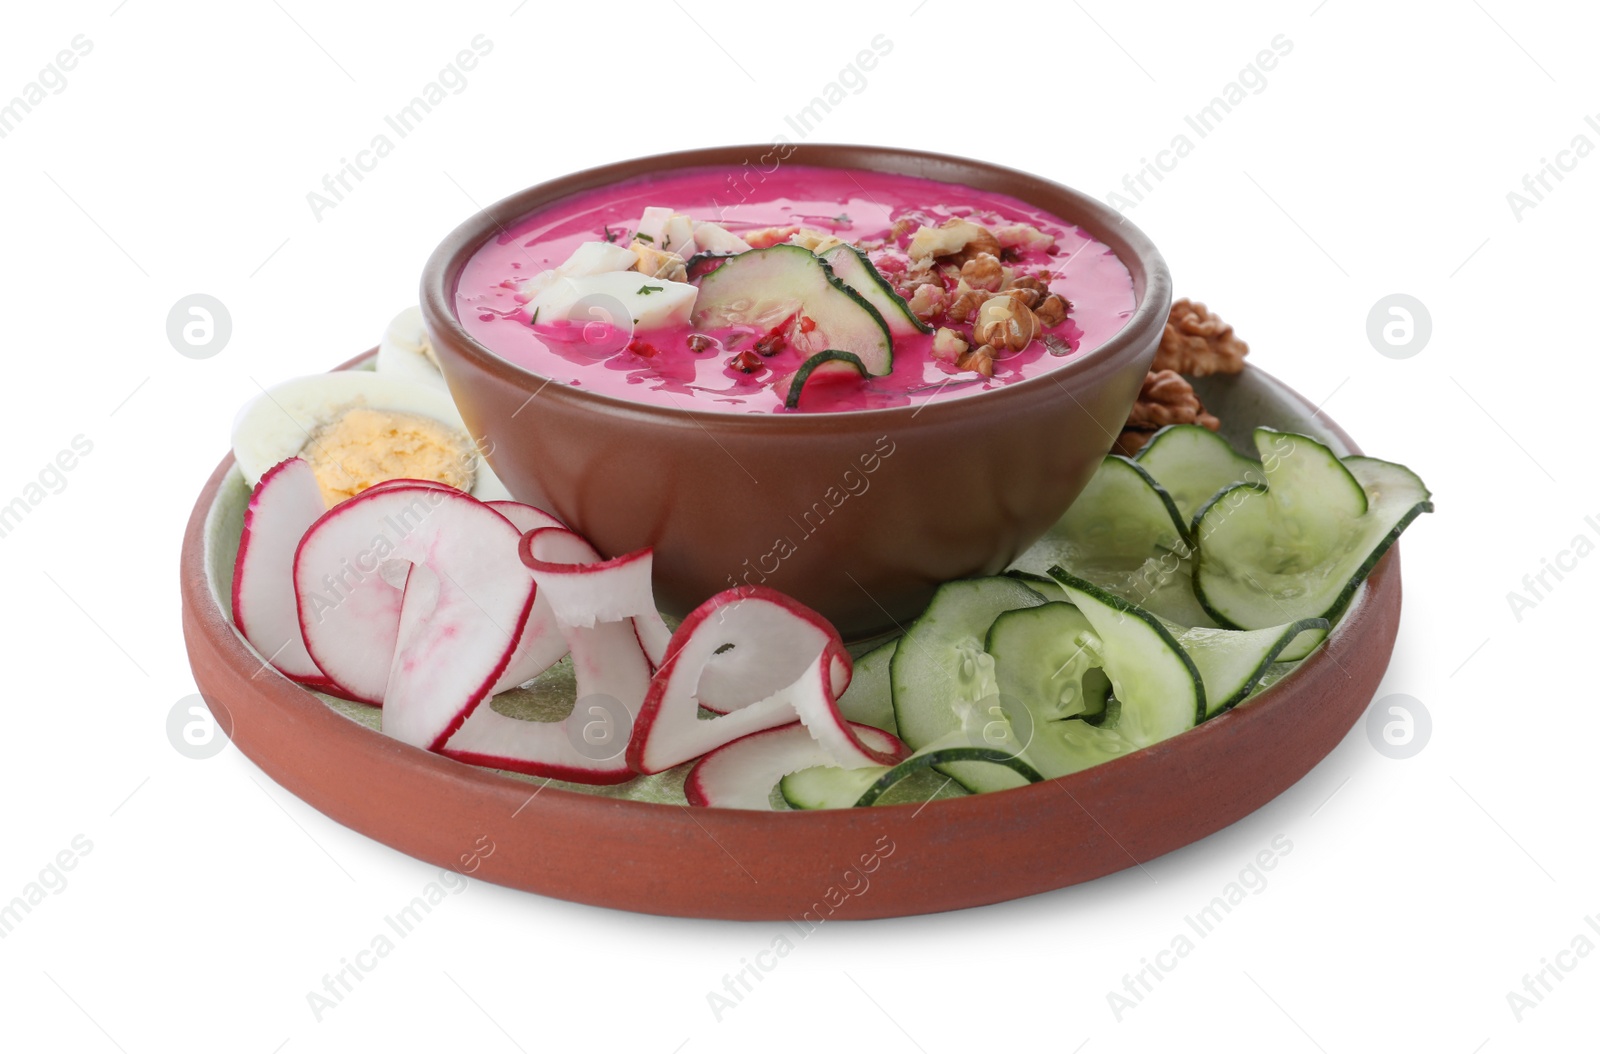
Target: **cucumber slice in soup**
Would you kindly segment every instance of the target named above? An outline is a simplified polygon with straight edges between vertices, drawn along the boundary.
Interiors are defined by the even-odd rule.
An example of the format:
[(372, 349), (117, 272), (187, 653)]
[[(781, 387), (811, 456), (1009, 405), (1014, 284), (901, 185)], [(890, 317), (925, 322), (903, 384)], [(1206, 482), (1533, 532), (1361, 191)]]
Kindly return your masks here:
[(888, 375), (892, 364), (892, 337), (883, 317), (873, 305), (835, 276), (827, 264), (808, 250), (798, 245), (780, 244), (735, 255), (701, 279), (691, 323), (699, 329), (737, 325), (774, 328), (799, 313), (816, 324), (809, 336), (817, 342), (812, 346), (830, 348), (856, 355), (869, 375)]
[(1159, 618), (1109, 592), (1062, 569), (1052, 568), (1051, 573), (1062, 585), (1069, 598), (1093, 627), (1095, 639), (1087, 644), (1098, 653), (1121, 708), (1115, 731), (1139, 748), (1168, 738), (1192, 727), (1206, 716), (1205, 688), (1199, 669)]
[(836, 276), (874, 306), (883, 318), (892, 336), (908, 336), (918, 333), (932, 332), (933, 327), (926, 324), (913, 313), (906, 302), (882, 276), (864, 253), (851, 244), (841, 244), (821, 254), (821, 258), (828, 263)]
[(1322, 505), (1315, 491), (1298, 475), (1301, 471), (1338, 489), (1342, 477), (1330, 470), (1316, 449), (1297, 444), (1309, 457), (1284, 456), (1276, 467), (1268, 465), (1268, 485), (1238, 484), (1217, 494), (1195, 519), (1200, 549), (1194, 568), (1194, 594), (1219, 623), (1230, 628), (1255, 629), (1304, 618), (1323, 618), (1335, 623), (1367, 575), (1403, 531), (1420, 514), (1433, 511), (1431, 495), (1420, 479), (1404, 466), (1365, 457), (1346, 457), (1339, 466), (1362, 491), (1362, 514), (1350, 513), (1357, 504), (1346, 495), (1335, 493)]
[[(963, 736), (966, 745), (993, 749), (1007, 745), (1008, 722), (994, 677), (994, 661), (984, 648), (985, 637), (997, 617), (1005, 611), (1042, 605), (1045, 599), (1014, 578), (997, 576), (944, 583), (899, 643), (891, 663), (891, 691), (898, 735), (915, 750), (935, 744), (947, 745), (952, 734)], [(957, 762), (939, 767), (968, 789), (977, 792), (1013, 785), (1010, 779), (997, 781), (993, 765)]]
[(1215, 493), (1235, 482), (1264, 480), (1260, 463), (1237, 453), (1225, 438), (1201, 426), (1192, 424), (1177, 424), (1165, 427), (1156, 432), (1134, 458), (1172, 498), (1184, 524), (1191, 524), (1198, 511)]
[(844, 718), (850, 722), (869, 725), (896, 734), (896, 727), (890, 682), (890, 666), (900, 641), (895, 638), (864, 654), (854, 661), (852, 678), (846, 692), (838, 699), (838, 707)]
[(797, 409), (803, 393), (810, 383), (834, 378), (847, 377), (866, 378), (867, 371), (860, 358), (852, 353), (830, 349), (816, 353), (804, 362), (791, 380), (785, 402), (785, 408)]

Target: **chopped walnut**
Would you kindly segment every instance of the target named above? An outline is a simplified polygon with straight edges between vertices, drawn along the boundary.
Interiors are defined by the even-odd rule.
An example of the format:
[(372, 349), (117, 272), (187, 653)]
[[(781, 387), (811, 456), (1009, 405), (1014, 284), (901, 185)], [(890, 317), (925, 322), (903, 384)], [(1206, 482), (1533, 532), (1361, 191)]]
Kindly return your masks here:
[(1212, 431), (1220, 430), (1220, 421), (1206, 411), (1188, 380), (1171, 370), (1158, 370), (1147, 374), (1125, 427), (1129, 429), (1155, 430), (1169, 425), (1183, 423), (1198, 424)]
[(928, 322), (940, 314), (945, 312), (949, 303), (949, 295), (940, 282), (930, 281), (917, 286), (907, 299), (908, 307), (922, 322)]
[(932, 221), (927, 215), (919, 211), (911, 211), (903, 214), (893, 222), (889, 230), (888, 240), (893, 243), (897, 243), (921, 227), (930, 225)]
[(1020, 297), (1007, 294), (1001, 294), (988, 298), (980, 308), (974, 326), (974, 334), (977, 341), (996, 352), (1003, 350), (1021, 351), (1030, 344), (1039, 331), (1039, 319)]
[(1168, 370), (1189, 376), (1199, 377), (1217, 373), (1239, 373), (1243, 368), (1243, 360), (1248, 351), (1248, 345), (1234, 335), (1233, 327), (1208, 310), (1204, 304), (1183, 298), (1173, 302), (1152, 369)]
[(843, 240), (831, 233), (807, 227), (800, 227), (787, 239), (790, 244), (800, 245), (819, 255), (843, 243)]
[(1072, 304), (1057, 293), (1048, 293), (1033, 309), (1042, 326), (1050, 328), (1060, 324), (1072, 310)]
[(921, 226), (913, 236), (907, 252), (914, 259), (963, 255), (966, 259), (974, 258), (980, 253), (987, 253), (998, 258), (1000, 254), (1000, 246), (994, 235), (986, 228), (969, 220), (956, 218), (945, 221), (940, 227)]
[(770, 227), (754, 230), (743, 235), (744, 240), (753, 248), (766, 248), (786, 241), (795, 235), (801, 228), (796, 225)]
[(946, 317), (950, 322), (963, 323), (970, 321), (982, 306), (993, 294), (986, 291), (959, 287), (945, 310)]
[(687, 270), (685, 261), (678, 254), (657, 249), (645, 243), (636, 242), (629, 246), (637, 258), (633, 269), (650, 277), (677, 282), (687, 282)]
[(962, 353), (957, 357), (956, 364), (958, 369), (974, 371), (986, 377), (992, 377), (994, 370), (994, 360), (993, 349), (983, 345), (979, 345)]
[(936, 359), (954, 366), (962, 354), (968, 350), (969, 344), (962, 336), (952, 329), (941, 327), (935, 333), (931, 351), (932, 356)]
[(993, 233), (1000, 246), (1005, 248), (1020, 249), (1047, 250), (1055, 246), (1055, 237), (1025, 223), (1002, 225), (995, 229)]
[(994, 292), (1001, 289), (1003, 280), (1003, 269), (997, 257), (987, 253), (979, 253), (962, 265), (959, 272), (962, 282), (972, 289)]
[[(1048, 285), (1041, 279), (1032, 275), (1013, 275), (1000, 287), (1007, 292), (1018, 291), (1023, 294), (1022, 298), (1030, 307), (1037, 308), (1038, 304), (1049, 295)], [(1045, 323), (1050, 326), (1055, 323)]]

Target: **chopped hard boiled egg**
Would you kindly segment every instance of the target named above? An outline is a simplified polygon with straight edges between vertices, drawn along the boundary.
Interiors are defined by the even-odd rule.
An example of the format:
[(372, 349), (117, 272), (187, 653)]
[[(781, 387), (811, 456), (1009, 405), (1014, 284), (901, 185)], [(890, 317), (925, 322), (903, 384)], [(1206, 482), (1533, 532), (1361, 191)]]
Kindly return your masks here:
[(564, 263), (555, 268), (544, 271), (521, 283), (519, 291), (530, 299), (562, 277), (581, 277), (610, 272), (625, 271), (633, 267), (636, 261), (634, 253), (627, 247), (603, 241), (581, 243)]
[(695, 286), (630, 271), (558, 279), (529, 302), (527, 309), (540, 326), (565, 323), (603, 323), (619, 330), (646, 330), (688, 324), (698, 291)]
[(371, 371), (351, 370), (297, 378), (265, 391), (242, 409), (232, 430), (235, 458), (247, 484), (254, 486), (264, 472), (283, 460), (298, 456), (312, 465), (326, 504), (330, 507), (378, 483), (397, 478), (429, 480), (462, 489), (483, 500), (503, 500), (510, 496), (483, 460), (446, 389)]

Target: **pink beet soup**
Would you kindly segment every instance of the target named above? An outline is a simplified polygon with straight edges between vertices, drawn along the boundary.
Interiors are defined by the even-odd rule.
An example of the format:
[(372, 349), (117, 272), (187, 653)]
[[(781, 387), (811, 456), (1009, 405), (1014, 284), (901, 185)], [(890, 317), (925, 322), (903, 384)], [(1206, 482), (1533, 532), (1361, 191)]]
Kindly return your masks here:
[[(990, 191), (896, 174), (794, 165), (763, 174), (746, 169), (690, 169), (639, 178), (565, 198), (524, 219), (479, 249), (462, 270), (455, 293), (457, 315), (467, 332), (490, 351), (549, 381), (630, 401), (707, 412), (785, 413), (846, 411), (964, 398), (1046, 373), (1104, 344), (1124, 326), (1136, 307), (1131, 273), (1113, 251), (1081, 229), (1020, 200)], [(840, 239), (860, 249), (913, 315), (936, 332), (901, 333), (892, 337), (892, 370), (883, 376), (817, 374), (795, 406), (785, 407), (795, 373), (810, 355), (803, 311), (772, 327), (698, 327), (686, 320), (652, 328), (623, 319), (617, 332), (606, 321), (537, 319), (529, 310), (528, 280), (563, 264), (583, 242), (632, 247), (646, 207), (664, 207), (712, 223), (758, 247), (784, 240)], [(1003, 271), (1004, 286), (1030, 285), (1035, 300), (1054, 293), (1058, 302), (1038, 307), (1032, 341), (1022, 348), (983, 346), (972, 317), (956, 306), (969, 278), (992, 285), (995, 264), (981, 259), (966, 273), (961, 266), (982, 252), (919, 260), (910, 255), (919, 227), (938, 228), (960, 218), (978, 224), (1009, 242), (990, 254)], [(685, 260), (688, 284), (696, 285), (725, 258), (709, 254)], [(951, 337), (986, 354), (951, 356)], [(640, 273), (640, 287), (656, 284), (648, 273)]]

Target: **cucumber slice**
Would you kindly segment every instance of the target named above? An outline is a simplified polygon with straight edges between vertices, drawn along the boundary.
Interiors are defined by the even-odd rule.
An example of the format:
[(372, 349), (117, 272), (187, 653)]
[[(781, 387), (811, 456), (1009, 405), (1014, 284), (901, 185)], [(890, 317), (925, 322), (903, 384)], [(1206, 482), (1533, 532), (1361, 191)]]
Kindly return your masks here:
[(839, 710), (845, 719), (851, 722), (868, 725), (895, 734), (896, 726), (890, 682), (890, 666), (900, 641), (897, 637), (864, 654), (854, 662), (852, 679), (847, 689), (838, 701)]
[(1012, 577), (1023, 583), (1049, 601), (1066, 602), (1066, 594), (1058, 582), (1048, 576), (1014, 567), (1004, 572), (1007, 577)]
[(1052, 530), (1086, 565), (1093, 563), (1119, 569), (1140, 565), (1156, 548), (1183, 552), (1187, 547), (1187, 525), (1170, 495), (1141, 464), (1120, 455), (1108, 455), (1083, 492)]
[(802, 395), (807, 386), (813, 379), (822, 380), (835, 377), (850, 376), (864, 379), (868, 374), (862, 360), (853, 353), (829, 349), (817, 353), (806, 360), (792, 378), (785, 401), (785, 408), (797, 410)]
[(1024, 756), (1047, 778), (1057, 778), (1085, 770), (1137, 750), (1141, 744), (1135, 743), (1109, 722), (1097, 726), (1085, 720), (1076, 718), (1046, 723), (1038, 729)]
[(1189, 544), (1185, 522), (1172, 498), (1141, 465), (1123, 456), (1108, 456), (1081, 495), (1057, 524), (1014, 563), (1012, 572), (1035, 576), (1057, 565), (1153, 613), (1182, 625), (1216, 625), (1194, 596)]
[(872, 806), (892, 788), (918, 773), (958, 765), (964, 768), (982, 767), (992, 770), (986, 779), (996, 790), (1039, 782), (1045, 777), (1025, 760), (1012, 754), (966, 745), (927, 748), (891, 768), (878, 766), (851, 770), (830, 766), (820, 766), (787, 775), (778, 783), (784, 800), (797, 810)]
[(1041, 606), (1005, 612), (997, 617), (987, 633), (985, 648), (994, 659), (996, 680), (1001, 696), (1017, 699), (1031, 712), (1036, 727), (1044, 722), (1090, 714), (1103, 714), (1111, 683), (1100, 667), (1100, 657), (1090, 646), (1096, 639), (1091, 623), (1074, 605), (1062, 602), (1050, 602)]
[[(1335, 623), (1367, 575), (1407, 526), (1420, 514), (1433, 511), (1430, 493), (1420, 479), (1406, 467), (1366, 457), (1349, 457), (1339, 464), (1342, 472), (1362, 490), (1363, 514), (1350, 514), (1357, 503), (1339, 491), (1342, 477), (1328, 469), (1315, 441), (1299, 437), (1295, 449), (1307, 456), (1284, 456), (1276, 467), (1267, 462), (1268, 485), (1238, 484), (1217, 494), (1198, 515), (1199, 554), (1194, 567), (1194, 591), (1201, 604), (1224, 627), (1250, 630), (1306, 618), (1323, 618)], [(1298, 473), (1303, 469), (1308, 476), (1335, 487), (1325, 503)]]
[(1095, 639), (1088, 643), (1099, 654), (1121, 708), (1115, 731), (1135, 746), (1148, 746), (1191, 728), (1207, 715), (1205, 686), (1197, 666), (1158, 617), (1097, 586), (1055, 566), (1050, 572), (1063, 586), (1069, 598), (1093, 627)]
[(839, 279), (825, 262), (800, 245), (781, 244), (736, 255), (702, 278), (691, 321), (696, 328), (745, 325), (772, 328), (801, 312), (817, 325), (811, 336), (823, 346), (856, 355), (871, 376), (888, 375), (892, 364), (892, 339), (883, 317), (873, 305)]
[(1236, 452), (1228, 442), (1218, 434), (1198, 425), (1177, 424), (1165, 427), (1156, 432), (1134, 458), (1172, 498), (1184, 523), (1190, 525), (1202, 506), (1217, 492), (1235, 482), (1264, 480), (1261, 464)]
[(908, 336), (918, 333), (931, 333), (934, 328), (925, 323), (912, 312), (907, 303), (882, 276), (864, 253), (848, 243), (837, 246), (821, 254), (821, 259), (828, 263), (836, 276), (874, 306), (886, 322), (892, 336)]
[[(1330, 625), (1324, 618), (1307, 618), (1290, 624), (1248, 631), (1226, 629), (1192, 628), (1176, 633), (1176, 640), (1198, 669), (1205, 687), (1206, 719), (1231, 708), (1249, 697), (1274, 664), (1292, 645), (1307, 654), (1326, 637)], [(1307, 640), (1296, 644), (1303, 633)]]
[[(992, 749), (1012, 746), (1009, 717), (1003, 709), (994, 675), (994, 659), (984, 650), (984, 640), (995, 619), (1005, 611), (1042, 605), (1045, 599), (1014, 578), (999, 576), (944, 583), (901, 641), (891, 661), (891, 688), (898, 735), (914, 750), (947, 743), (951, 734), (963, 734), (965, 745)], [(993, 765), (959, 762), (938, 764), (942, 770), (974, 793), (1010, 785), (1010, 781), (996, 781)]]
[(1329, 447), (1310, 437), (1258, 427), (1254, 435), (1267, 488), (1272, 492), (1272, 504), (1282, 518), (1287, 538), (1307, 557), (1318, 562), (1333, 552), (1347, 522), (1368, 512), (1368, 499), (1360, 483)]

